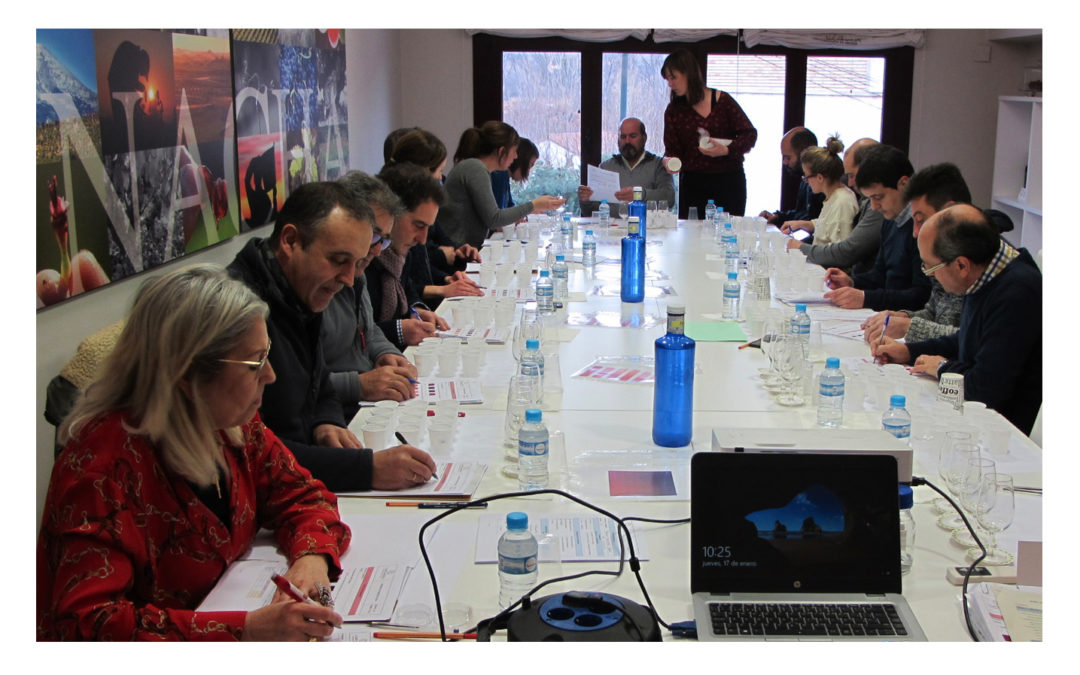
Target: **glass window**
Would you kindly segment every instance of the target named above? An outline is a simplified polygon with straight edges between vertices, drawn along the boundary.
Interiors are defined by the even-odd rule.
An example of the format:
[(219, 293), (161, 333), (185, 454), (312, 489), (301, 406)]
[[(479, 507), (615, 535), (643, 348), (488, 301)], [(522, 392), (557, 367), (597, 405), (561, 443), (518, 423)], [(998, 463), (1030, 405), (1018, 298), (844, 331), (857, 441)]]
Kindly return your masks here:
[(646, 150), (663, 157), (663, 124), (664, 112), (670, 99), (669, 89), (659, 71), (668, 54), (615, 53), (604, 53), (603, 58), (602, 80), (603, 84), (602, 99), (601, 155), (604, 160), (618, 153), (618, 131), (621, 120), (627, 117), (635, 117), (642, 120), (646, 129)]
[(735, 99), (757, 130), (756, 146), (745, 156), (744, 165), (747, 181), (747, 196), (746, 215), (755, 215), (764, 210), (780, 209), (780, 183), (778, 179), (781, 169), (780, 141), (785, 131), (783, 127), (786, 69), (786, 58), (782, 56), (760, 55), (726, 55), (710, 54), (707, 58), (706, 83), (708, 87), (725, 91)]
[(824, 145), (827, 138), (838, 132), (846, 147), (856, 140), (866, 137), (880, 140), (882, 131), (882, 108), (885, 59), (881, 57), (807, 57), (805, 125), (817, 135), (820, 144)]
[(567, 209), (577, 209), (577, 187), (580, 183), (581, 123), (581, 53), (576, 52), (507, 52), (503, 52), (503, 120), (515, 128), (520, 136), (531, 140), (538, 147), (539, 157), (530, 174), (529, 180), (523, 184), (511, 183), (511, 194), (514, 202), (519, 204), (544, 194), (567, 197)]

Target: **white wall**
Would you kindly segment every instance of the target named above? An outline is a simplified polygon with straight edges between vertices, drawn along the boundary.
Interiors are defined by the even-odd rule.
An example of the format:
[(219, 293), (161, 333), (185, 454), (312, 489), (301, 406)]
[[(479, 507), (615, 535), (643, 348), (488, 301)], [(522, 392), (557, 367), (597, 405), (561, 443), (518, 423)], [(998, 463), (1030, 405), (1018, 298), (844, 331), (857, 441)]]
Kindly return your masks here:
[(909, 156), (916, 169), (936, 162), (949, 161), (957, 164), (969, 185), (974, 203), (980, 206), (990, 206), (997, 118), (998, 97), (1003, 95), (1018, 96), (1024, 67), (1041, 62), (1041, 43), (989, 41), (987, 30), (929, 30), (924, 48), (915, 51), (914, 79)]
[(400, 30), (402, 70), (400, 84), (402, 108), (401, 126), (418, 126), (432, 132), (443, 141), (451, 158), (455, 152), (461, 133), (473, 123), (472, 91), (472, 41), (464, 29), (451, 30)]
[(400, 30), (347, 30), (346, 35), (346, 57), (349, 115), (349, 168), (377, 174), (383, 163), (382, 142), (390, 132), (401, 125), (401, 85)]

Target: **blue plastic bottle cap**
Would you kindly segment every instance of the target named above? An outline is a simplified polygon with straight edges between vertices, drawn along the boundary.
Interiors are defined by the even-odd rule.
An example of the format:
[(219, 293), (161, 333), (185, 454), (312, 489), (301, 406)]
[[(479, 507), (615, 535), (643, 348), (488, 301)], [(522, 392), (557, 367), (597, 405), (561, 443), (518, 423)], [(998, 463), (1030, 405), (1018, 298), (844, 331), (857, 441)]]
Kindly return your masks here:
[(838, 357), (829, 357), (826, 361), (826, 369), (839, 369), (840, 366)]
[(898, 490), (899, 509), (913, 508), (913, 491), (911, 487), (912, 486), (900, 484)]
[(550, 271), (546, 269), (541, 269), (539, 273), (540, 277), (549, 277), (550, 275)]
[(737, 279), (737, 273), (733, 272), (729, 272), (728, 274), (728, 278), (729, 280), (733, 280)]
[(806, 312), (806, 305), (804, 304), (796, 304), (796, 312)]
[(563, 254), (557, 254), (556, 256), (556, 260), (559, 261), (564, 261), (565, 259), (565, 255)]
[(890, 399), (890, 407), (905, 407), (906, 403), (906, 399), (904, 395), (892, 395)]
[(512, 512), (507, 514), (506, 521), (508, 530), (524, 530), (528, 528), (528, 517), (526, 513), (522, 512)]
[(589, 229), (586, 230), (586, 235), (593, 235), (593, 230)]
[(542, 418), (542, 414), (541, 409), (531, 408), (526, 410), (526, 422), (533, 423), (540, 422)]
[(535, 349), (539, 349), (539, 339), (527, 339), (526, 344), (526, 349), (528, 350)]

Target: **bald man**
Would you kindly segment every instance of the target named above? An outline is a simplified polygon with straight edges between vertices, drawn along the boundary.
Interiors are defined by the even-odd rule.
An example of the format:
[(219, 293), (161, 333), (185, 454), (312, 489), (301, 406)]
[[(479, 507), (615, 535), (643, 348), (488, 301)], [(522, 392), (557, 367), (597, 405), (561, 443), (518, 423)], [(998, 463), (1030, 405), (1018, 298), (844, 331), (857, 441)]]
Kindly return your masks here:
[(859, 209), (852, 232), (844, 240), (826, 245), (820, 245), (801, 242), (795, 239), (789, 239), (786, 246), (790, 249), (797, 248), (807, 257), (808, 261), (826, 268), (833, 267), (844, 269), (851, 275), (869, 271), (873, 266), (881, 239), (882, 213), (871, 208), (870, 203), (856, 187), (856, 178), (859, 166), (866, 154), (879, 143), (871, 138), (863, 138), (854, 142), (845, 152), (843, 162), (848, 184), (859, 198)]
[(1004, 240), (984, 212), (968, 204), (957, 204), (928, 217), (917, 238), (924, 275), (936, 277), (945, 290), (964, 297), (959, 330), (952, 335), (906, 344), (889, 340), (873, 349), (875, 357), (881, 362), (913, 364), (912, 373), (924, 373), (936, 378), (947, 372), (963, 373), (965, 400), (981, 401), (1004, 416), (1025, 434), (1030, 433), (1042, 402), (1042, 275), (1026, 249), (1016, 250)]
[(815, 194), (803, 177), (800, 155), (807, 147), (817, 146), (818, 142), (816, 135), (804, 127), (799, 126), (791, 129), (781, 139), (782, 164), (785, 172), (800, 177), (800, 184), (794, 209), (773, 212), (763, 211), (758, 216), (766, 218), (768, 223), (779, 227), (789, 220), (811, 220), (818, 217), (825, 199), (825, 194)]

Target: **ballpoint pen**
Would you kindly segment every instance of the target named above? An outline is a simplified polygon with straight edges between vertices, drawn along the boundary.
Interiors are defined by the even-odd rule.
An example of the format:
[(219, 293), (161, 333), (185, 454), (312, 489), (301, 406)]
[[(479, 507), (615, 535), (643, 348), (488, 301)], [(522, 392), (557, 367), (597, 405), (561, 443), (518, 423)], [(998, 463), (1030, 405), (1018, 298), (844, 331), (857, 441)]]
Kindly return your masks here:
[(891, 315), (886, 315), (878, 345), (879, 347), (883, 344)]
[[(275, 573), (271, 576), (272, 582), (277, 586), (280, 591), (296, 602), (308, 603), (317, 606), (323, 606), (312, 598), (303, 594), (296, 586), (279, 574)], [(311, 636), (308, 642), (313, 642), (318, 640), (316, 636)]]
[[(398, 441), (404, 445), (409, 445), (408, 441), (405, 438), (400, 432), (395, 431), (395, 436), (398, 440)], [(432, 476), (433, 479), (438, 479), (437, 473), (433, 471)]]

